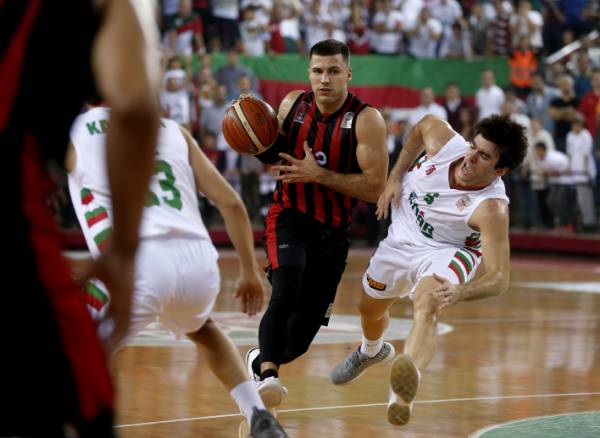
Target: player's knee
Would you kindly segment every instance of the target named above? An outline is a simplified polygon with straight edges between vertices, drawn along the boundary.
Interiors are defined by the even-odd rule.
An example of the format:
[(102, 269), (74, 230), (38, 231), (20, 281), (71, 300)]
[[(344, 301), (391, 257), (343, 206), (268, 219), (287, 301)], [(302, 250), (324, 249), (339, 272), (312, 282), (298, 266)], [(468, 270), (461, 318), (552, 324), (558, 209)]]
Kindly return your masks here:
[(204, 343), (209, 336), (217, 330), (219, 330), (218, 326), (214, 320), (209, 317), (203, 325), (203, 326), (194, 332), (188, 333), (186, 335), (189, 339), (196, 343)]
[(364, 293), (359, 304), (359, 309), (361, 316), (376, 319), (384, 317), (387, 313), (388, 309), (387, 303), (383, 300), (379, 300), (372, 298), (365, 294)]
[(291, 362), (301, 356), (308, 351), (309, 348), (312, 341), (312, 339), (308, 340), (307, 338), (302, 340), (297, 340), (287, 347), (282, 358), (282, 364)]
[(272, 293), (269, 305), (271, 307), (288, 306), (293, 306), (298, 299), (302, 281), (302, 271), (298, 266), (286, 265), (279, 267), (273, 271), (271, 280), (272, 284)]
[(419, 319), (432, 320), (437, 318), (439, 311), (438, 312), (439, 304), (436, 298), (430, 293), (424, 292), (415, 297), (414, 306), (414, 319)]

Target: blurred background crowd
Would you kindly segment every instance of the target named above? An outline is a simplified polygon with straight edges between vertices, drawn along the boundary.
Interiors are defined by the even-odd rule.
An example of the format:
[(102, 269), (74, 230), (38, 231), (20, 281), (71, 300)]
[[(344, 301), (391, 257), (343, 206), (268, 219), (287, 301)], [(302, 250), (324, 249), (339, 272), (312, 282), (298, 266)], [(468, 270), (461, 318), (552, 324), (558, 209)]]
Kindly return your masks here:
[[(334, 38), (348, 43), (358, 86), (349, 90), (380, 109), (387, 122), (390, 168), (401, 150), (406, 133), (423, 115), (431, 113), (447, 120), (458, 133), (471, 140), (476, 121), (493, 113), (508, 114), (527, 128), (530, 147), (525, 163), (505, 179), (511, 202), (511, 227), (558, 234), (598, 233), (600, 134), (600, 0), (231, 0), (162, 0), (159, 20), (161, 30), (165, 71), (161, 102), (164, 114), (189, 129), (205, 153), (241, 195), (257, 228), (261, 227), (275, 186), (271, 173), (252, 156), (241, 156), (228, 147), (220, 130), (224, 109), (242, 93), (251, 93), (268, 101), (275, 109), (286, 91), (307, 87), (307, 50), (321, 39)], [(377, 243), (385, 228), (374, 220), (373, 207), (362, 203), (356, 211), (355, 224), (370, 245)], [(58, 197), (58, 218), (63, 228), (77, 228), (77, 222), (67, 204), (66, 192)], [(209, 228), (221, 225), (217, 211), (200, 196), (201, 211)], [(380, 75), (389, 66), (395, 73)]]

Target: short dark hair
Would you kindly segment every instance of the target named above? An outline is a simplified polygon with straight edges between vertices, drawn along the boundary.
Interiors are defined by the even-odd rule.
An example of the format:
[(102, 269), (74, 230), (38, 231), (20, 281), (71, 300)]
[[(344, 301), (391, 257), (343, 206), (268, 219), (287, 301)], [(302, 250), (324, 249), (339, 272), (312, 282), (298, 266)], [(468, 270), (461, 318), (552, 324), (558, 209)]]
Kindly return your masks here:
[(344, 60), (349, 63), (350, 56), (350, 52), (348, 46), (344, 43), (340, 41), (333, 39), (327, 39), (319, 42), (312, 46), (309, 55), (309, 60), (314, 55), (325, 56), (329, 56), (334, 55), (341, 54)]
[(483, 119), (476, 124), (475, 129), (475, 136), (479, 134), (487, 140), (494, 143), (497, 147), (499, 158), (495, 168), (507, 167), (511, 170), (519, 166), (524, 159), (527, 151), (528, 145), (524, 127), (511, 119), (508, 115), (493, 115)]
[(534, 148), (537, 149), (543, 149), (545, 151), (547, 150), (547, 146), (545, 142), (541, 141), (537, 141), (539, 142), (536, 142)]

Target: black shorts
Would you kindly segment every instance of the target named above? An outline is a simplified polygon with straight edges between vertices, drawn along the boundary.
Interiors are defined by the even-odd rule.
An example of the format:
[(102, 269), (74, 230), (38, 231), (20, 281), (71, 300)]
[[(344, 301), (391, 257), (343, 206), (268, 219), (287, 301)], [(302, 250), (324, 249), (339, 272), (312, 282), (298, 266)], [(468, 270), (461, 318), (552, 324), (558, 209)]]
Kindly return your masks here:
[(300, 306), (308, 308), (306, 310), (318, 320), (320, 325), (327, 325), (337, 290), (338, 284), (345, 269), (350, 241), (349, 229), (347, 226), (341, 227), (331, 227), (318, 222), (303, 213), (293, 209), (287, 209), (276, 204), (271, 207), (266, 220), (264, 242), (269, 264), (267, 272), (270, 278), (270, 272), (282, 266), (296, 266), (303, 271)]

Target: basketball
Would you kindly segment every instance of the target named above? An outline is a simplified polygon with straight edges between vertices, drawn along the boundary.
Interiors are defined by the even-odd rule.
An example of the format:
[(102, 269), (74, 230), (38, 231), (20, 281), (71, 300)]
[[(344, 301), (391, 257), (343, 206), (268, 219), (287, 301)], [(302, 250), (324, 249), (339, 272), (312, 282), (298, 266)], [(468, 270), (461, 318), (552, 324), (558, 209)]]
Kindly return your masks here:
[(277, 116), (271, 106), (267, 103), (252, 96), (248, 96), (234, 101), (225, 111), (222, 125), (222, 129), (225, 139), (232, 148), (240, 153), (255, 154), (262, 152), (270, 147), (277, 138), (278, 130), (278, 123)]

